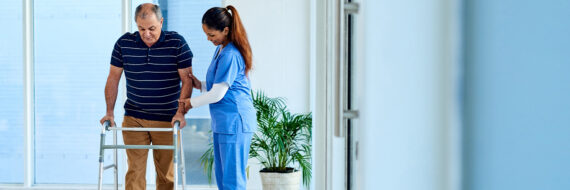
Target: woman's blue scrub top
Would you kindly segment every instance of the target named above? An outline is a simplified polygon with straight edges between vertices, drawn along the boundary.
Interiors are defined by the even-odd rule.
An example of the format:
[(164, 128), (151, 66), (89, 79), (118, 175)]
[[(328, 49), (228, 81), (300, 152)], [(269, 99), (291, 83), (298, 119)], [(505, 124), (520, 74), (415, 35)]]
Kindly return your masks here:
[[(257, 128), (256, 113), (253, 104), (251, 93), (251, 87), (249, 79), (245, 76), (245, 62), (239, 50), (230, 42), (216, 55), (221, 46), (217, 47), (213, 58), (206, 75), (206, 85), (208, 92), (212, 87), (214, 83), (227, 83), (229, 88), (224, 97), (219, 101), (209, 105), (210, 113), (212, 121), (212, 130), (214, 133), (233, 134), (244, 132), (255, 132)], [(241, 123), (241, 131), (236, 131)]]

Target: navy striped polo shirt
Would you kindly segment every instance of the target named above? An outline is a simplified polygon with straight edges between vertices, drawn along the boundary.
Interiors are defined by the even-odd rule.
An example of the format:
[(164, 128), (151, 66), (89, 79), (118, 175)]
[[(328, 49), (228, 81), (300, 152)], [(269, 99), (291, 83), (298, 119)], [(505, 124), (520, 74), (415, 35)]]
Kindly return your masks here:
[(130, 116), (142, 119), (162, 121), (170, 121), (177, 111), (181, 85), (181, 81), (178, 73), (178, 69), (190, 67), (193, 55), (188, 45), (183, 37), (176, 32), (166, 31), (162, 31), (158, 41), (150, 48), (141, 40), (139, 32), (127, 33), (122, 36), (117, 40), (112, 53), (111, 64), (115, 66), (123, 68), (126, 79), (127, 93), (127, 99), (124, 106), (126, 116)]

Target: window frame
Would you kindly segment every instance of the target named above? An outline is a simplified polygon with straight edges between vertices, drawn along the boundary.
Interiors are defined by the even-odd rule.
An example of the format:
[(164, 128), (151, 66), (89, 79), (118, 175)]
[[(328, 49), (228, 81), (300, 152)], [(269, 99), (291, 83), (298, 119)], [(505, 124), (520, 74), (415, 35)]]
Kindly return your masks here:
[[(23, 165), (24, 173), (24, 178), (23, 183), (18, 183), (14, 184), (8, 183), (4, 183), (0, 184), (0, 189), (8, 188), (9, 189), (95, 189), (98, 184), (37, 184), (35, 178), (35, 148), (34, 144), (35, 140), (35, 105), (34, 58), (34, 0), (23, 0), (22, 5), (22, 20), (23, 34), (22, 38), (23, 48), (22, 47), (23, 55), (22, 64), (24, 67), (23, 87), (24, 103), (22, 106), (24, 107), (24, 123), (23, 127), (24, 159)], [(132, 32), (132, 0), (121, 0), (121, 33)], [(187, 185), (186, 188), (195, 189), (204, 189), (213, 190), (218, 188), (213, 184), (211, 185)], [(119, 90), (118, 100), (126, 99), (126, 90)], [(125, 80), (122, 79), (119, 85), (125, 87)], [(126, 167), (122, 167), (124, 171), (118, 171), (126, 174)], [(186, 119), (205, 119), (203, 118), (191, 118)], [(154, 3), (159, 0), (153, 0)]]

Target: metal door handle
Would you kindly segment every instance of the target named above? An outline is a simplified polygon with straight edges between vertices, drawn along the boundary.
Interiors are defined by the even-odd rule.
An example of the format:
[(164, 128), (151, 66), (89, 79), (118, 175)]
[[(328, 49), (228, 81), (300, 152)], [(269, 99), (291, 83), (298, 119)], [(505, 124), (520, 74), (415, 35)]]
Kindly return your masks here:
[(343, 118), (346, 119), (355, 119), (359, 117), (359, 111), (357, 110), (345, 110), (343, 114)]

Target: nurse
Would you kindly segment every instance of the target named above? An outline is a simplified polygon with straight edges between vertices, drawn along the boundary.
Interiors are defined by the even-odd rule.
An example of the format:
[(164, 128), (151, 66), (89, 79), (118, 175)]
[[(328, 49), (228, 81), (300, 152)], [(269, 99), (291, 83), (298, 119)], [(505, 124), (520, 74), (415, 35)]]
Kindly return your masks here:
[(252, 67), (252, 54), (245, 30), (236, 9), (232, 5), (225, 8), (215, 7), (207, 10), (202, 19), (202, 26), (208, 40), (217, 46), (211, 63), (207, 71), (206, 81), (200, 81), (191, 75), (196, 88), (202, 90), (202, 95), (195, 97), (180, 100), (180, 106), (184, 106), (186, 110), (208, 104), (212, 120), (215, 174), (219, 190), (246, 190), (246, 168), (252, 136), (257, 127), (256, 114), (251, 96), (251, 89), (248, 74)]

